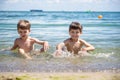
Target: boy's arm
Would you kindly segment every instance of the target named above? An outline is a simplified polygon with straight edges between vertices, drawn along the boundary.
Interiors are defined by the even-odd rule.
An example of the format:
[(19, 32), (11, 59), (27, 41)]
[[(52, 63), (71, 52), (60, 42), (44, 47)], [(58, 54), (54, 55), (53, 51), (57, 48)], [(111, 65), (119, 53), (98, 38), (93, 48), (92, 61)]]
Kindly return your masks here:
[(63, 40), (65, 41), (60, 43), (56, 46), (56, 50), (62, 50), (63, 48), (63, 46), (64, 48), (66, 44), (69, 43), (69, 39), (65, 39), (67, 40)]
[(90, 51), (95, 49), (94, 46), (93, 46), (90, 44), (83, 40), (81, 40), (84, 46), (85, 45), (87, 47), (83, 48), (82, 47), (82, 51)]
[(45, 50), (49, 49), (49, 45), (47, 41), (41, 41), (37, 39), (33, 39), (35, 40), (35, 43), (42, 45), (43, 45), (43, 51), (47, 51)]
[(66, 40), (63, 42), (59, 43), (56, 47), (56, 51), (54, 52), (54, 56), (61, 56), (63, 52), (63, 49), (69, 40), (68, 38), (67, 40)]
[(60, 50), (60, 52), (65, 45), (64, 42), (62, 42), (60, 43), (56, 46), (56, 50)]
[(15, 39), (13, 47), (9, 50), (13, 50), (17, 48), (18, 47), (17, 43), (17, 39), (16, 41)]
[(62, 48), (65, 46), (64, 42), (59, 43), (56, 47), (56, 50), (53, 55), (53, 56), (57, 57), (55, 56), (61, 56), (62, 52)]

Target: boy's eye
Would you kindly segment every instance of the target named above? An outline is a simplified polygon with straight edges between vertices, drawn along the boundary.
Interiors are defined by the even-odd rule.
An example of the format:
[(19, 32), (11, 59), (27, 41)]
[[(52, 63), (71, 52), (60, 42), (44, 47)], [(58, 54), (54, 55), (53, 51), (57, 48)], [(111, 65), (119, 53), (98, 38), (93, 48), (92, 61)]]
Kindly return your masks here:
[(74, 31), (71, 31), (71, 33), (74, 33)]
[(22, 33), (22, 31), (19, 31), (19, 33)]
[(24, 31), (24, 33), (27, 33), (27, 31)]

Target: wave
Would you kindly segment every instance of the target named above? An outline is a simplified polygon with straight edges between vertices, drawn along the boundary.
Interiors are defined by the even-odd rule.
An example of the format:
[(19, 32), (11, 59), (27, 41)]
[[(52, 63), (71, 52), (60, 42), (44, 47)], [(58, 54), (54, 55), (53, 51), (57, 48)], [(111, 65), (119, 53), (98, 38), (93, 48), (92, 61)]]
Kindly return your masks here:
[[(45, 26), (57, 26), (55, 27), (59, 26), (63, 27), (62, 26), (64, 27), (65, 25), (66, 27), (70, 25), (70, 23), (41, 23), (37, 22), (39, 23), (36, 22), (31, 24), (33, 25), (31, 26), (42, 26), (40, 27)], [(110, 23), (112, 24), (108, 23), (110, 24), (106, 23), (101, 23), (103, 24), (97, 23), (92, 23), (90, 24), (81, 24), (85, 27), (96, 27), (100, 26), (105, 27), (109, 26), (110, 27), (120, 27), (120, 26), (119, 22), (118, 24), (114, 24)], [(11, 23), (7, 22), (9, 23), (4, 24), (6, 23), (0, 23), (0, 29), (2, 24), (3, 26), (7, 25), (5, 26), (14, 25), (11, 27), (16, 27), (17, 24), (13, 22), (14, 23)]]

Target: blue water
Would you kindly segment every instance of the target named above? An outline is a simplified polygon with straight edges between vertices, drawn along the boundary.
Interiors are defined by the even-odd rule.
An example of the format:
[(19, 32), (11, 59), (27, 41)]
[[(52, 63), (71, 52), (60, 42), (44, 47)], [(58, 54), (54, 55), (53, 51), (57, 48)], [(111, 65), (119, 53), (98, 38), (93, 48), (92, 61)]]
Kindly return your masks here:
[[(56, 67), (56, 71), (63, 71), (68, 70), (67, 66), (71, 67), (71, 70), (75, 71), (80, 70), (86, 70), (90, 69), (91, 70), (97, 70), (116, 69), (120, 69), (120, 19), (120, 12), (56, 12), (49, 12), (47, 11), (43, 12), (39, 12), (19, 11), (0, 11), (0, 71), (22, 71), (24, 70), (31, 71), (32, 67), (36, 69), (32, 71), (47, 71), (54, 70)], [(5, 49), (10, 48), (13, 44), (15, 38), (19, 37), (19, 36), (17, 32), (16, 27), (17, 24), (20, 19), (25, 19), (30, 21), (31, 25), (31, 31), (30, 36), (33, 37), (37, 38), (40, 40), (44, 40), (48, 41), (50, 45), (50, 49), (48, 51), (45, 55), (35, 56), (33, 61), (26, 61), (25, 65), (23, 65), (24, 59), (18, 57), (16, 54), (9, 51), (3, 51), (3, 49)], [(69, 25), (72, 21), (76, 21), (80, 22), (83, 26), (83, 34), (79, 37), (81, 38), (92, 44), (96, 49), (92, 52), (91, 53), (93, 56), (79, 58), (70, 60), (65, 58), (66, 59), (58, 59), (54, 58), (49, 54), (52, 54), (55, 50), (56, 45), (69, 37), (68, 31)], [(98, 19), (98, 15), (103, 15), (103, 19)], [(23, 66), (21, 67), (30, 66), (26, 68), (14, 68), (19, 66)], [(36, 45), (35, 44), (36, 49), (38, 49), (42, 46)], [(44, 65), (44, 70), (43, 67), (39, 67), (39, 66)], [(88, 67), (84, 68), (87, 63)], [(54, 68), (51, 66), (56, 66)], [(36, 65), (38, 66), (33, 66)], [(3, 68), (6, 67), (5, 69)], [(64, 67), (65, 69), (62, 68)]]

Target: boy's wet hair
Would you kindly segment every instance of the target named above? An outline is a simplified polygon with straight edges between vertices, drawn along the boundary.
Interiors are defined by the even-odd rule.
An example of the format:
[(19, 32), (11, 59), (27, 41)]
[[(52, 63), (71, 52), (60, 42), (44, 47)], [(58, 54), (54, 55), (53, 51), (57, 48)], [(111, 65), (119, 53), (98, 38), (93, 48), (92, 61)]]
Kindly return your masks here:
[(24, 30), (25, 29), (31, 30), (30, 29), (31, 25), (29, 21), (27, 20), (20, 20), (17, 25), (17, 30), (20, 29)]
[(72, 29), (77, 30), (75, 29), (79, 29), (79, 30), (82, 34), (82, 25), (78, 22), (72, 22), (69, 27), (69, 31)]

